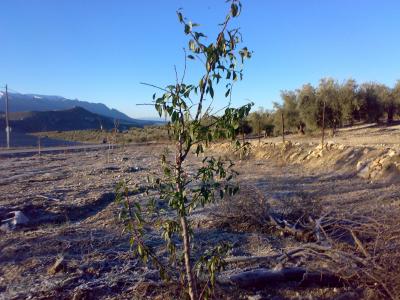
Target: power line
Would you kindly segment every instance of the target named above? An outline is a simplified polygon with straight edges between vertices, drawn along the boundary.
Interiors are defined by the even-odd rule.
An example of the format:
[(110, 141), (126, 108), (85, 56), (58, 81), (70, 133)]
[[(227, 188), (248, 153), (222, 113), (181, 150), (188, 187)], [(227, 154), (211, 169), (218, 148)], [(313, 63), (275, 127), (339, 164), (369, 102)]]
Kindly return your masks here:
[[(8, 91), (14, 92), (15, 93), (19, 93), (20, 95), (20, 92), (13, 89), (9, 87), (8, 87)], [(5, 86), (8, 86), (7, 84), (2, 86), (5, 88)]]
[(0, 87), (5, 89), (7, 85), (8, 87), (8, 91), (10, 91), (14, 93), (22, 94), (24, 94), (14, 89), (10, 88), (7, 84), (1, 83), (0, 82)]

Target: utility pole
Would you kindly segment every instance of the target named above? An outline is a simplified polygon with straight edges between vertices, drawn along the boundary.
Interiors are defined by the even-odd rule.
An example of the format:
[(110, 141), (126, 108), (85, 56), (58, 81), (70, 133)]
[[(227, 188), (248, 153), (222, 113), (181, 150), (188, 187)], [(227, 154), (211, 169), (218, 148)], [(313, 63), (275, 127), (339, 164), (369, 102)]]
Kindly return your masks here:
[(41, 156), (41, 137), (42, 136), (38, 135), (38, 154), (40, 158)]
[(9, 117), (8, 100), (9, 102), (8, 95), (8, 87), (6, 84), (5, 89), (6, 93), (5, 102), (5, 107), (6, 113), (5, 111), (6, 117), (6, 127), (5, 129), (6, 131), (7, 147), (9, 150), (10, 146), (10, 134), (11, 128), (9, 126)]

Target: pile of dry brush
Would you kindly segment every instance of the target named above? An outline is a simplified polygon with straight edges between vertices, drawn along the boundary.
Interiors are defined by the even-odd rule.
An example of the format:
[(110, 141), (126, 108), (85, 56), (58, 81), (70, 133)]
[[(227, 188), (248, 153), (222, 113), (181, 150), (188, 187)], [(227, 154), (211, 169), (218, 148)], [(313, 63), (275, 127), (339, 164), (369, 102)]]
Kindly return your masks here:
[[(294, 200), (283, 199), (281, 205), (267, 198), (254, 187), (244, 186), (238, 195), (221, 203), (219, 210), (215, 210), (213, 226), (222, 227), (244, 232), (255, 231), (275, 234), (282, 238), (289, 235), (299, 241), (298, 246), (290, 249), (282, 249), (282, 254), (272, 256), (242, 257), (228, 259), (228, 263), (240, 263), (248, 266), (267, 262), (271, 269), (256, 269), (239, 274), (230, 279), (243, 288), (254, 288), (291, 278), (303, 285), (306, 281), (315, 285), (339, 285), (348, 287), (361, 292), (363, 298), (372, 299), (400, 299), (400, 226), (400, 209), (392, 205), (363, 214), (350, 214), (348, 210), (339, 208), (335, 211), (325, 211), (310, 199), (298, 197)], [(281, 266), (280, 270), (276, 272), (276, 265)], [(281, 209), (286, 206), (286, 210)]]

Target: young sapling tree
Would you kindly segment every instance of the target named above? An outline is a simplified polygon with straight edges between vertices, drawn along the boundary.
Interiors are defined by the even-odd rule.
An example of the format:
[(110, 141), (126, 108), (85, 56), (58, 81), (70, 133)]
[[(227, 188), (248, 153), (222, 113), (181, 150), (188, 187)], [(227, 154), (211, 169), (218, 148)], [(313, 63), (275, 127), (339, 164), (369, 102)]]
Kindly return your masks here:
[[(160, 116), (165, 116), (169, 121), (168, 126), (171, 139), (174, 143), (174, 160), (167, 154), (163, 154), (161, 159), (162, 177), (151, 180), (152, 187), (156, 188), (157, 196), (146, 205), (130, 199), (127, 184), (121, 183), (117, 189), (117, 199), (121, 204), (122, 209), (120, 215), (131, 237), (130, 242), (135, 252), (145, 261), (149, 261), (160, 270), (162, 277), (167, 279), (181, 274), (186, 286), (187, 293), (192, 300), (207, 297), (213, 290), (216, 274), (224, 265), (223, 258), (229, 248), (224, 243), (208, 250), (202, 255), (194, 253), (196, 246), (190, 216), (196, 208), (201, 207), (234, 194), (239, 190), (233, 179), (237, 174), (233, 169), (234, 163), (230, 160), (225, 160), (220, 157), (206, 156), (202, 161), (202, 165), (194, 173), (189, 171), (185, 163), (191, 153), (198, 155), (203, 154), (207, 146), (213, 141), (230, 140), (237, 148), (244, 147), (236, 138), (241, 123), (249, 113), (253, 103), (247, 104), (239, 108), (230, 107), (233, 83), (243, 78), (242, 68), (244, 61), (252, 56), (247, 47), (239, 48), (242, 38), (239, 28), (230, 28), (231, 21), (240, 15), (242, 6), (238, 0), (229, 0), (229, 12), (220, 26), (219, 31), (214, 42), (208, 42), (205, 34), (196, 29), (200, 26), (186, 19), (181, 10), (177, 11), (178, 18), (184, 29), (184, 33), (189, 37), (188, 48), (185, 52), (185, 68), (182, 76), (179, 80), (177, 72), (175, 82), (165, 87), (158, 87), (151, 84), (147, 84), (161, 91), (161, 95), (153, 94), (154, 106)], [(170, 261), (168, 264), (159, 259), (154, 251), (146, 242), (144, 236), (148, 228), (158, 231), (163, 237)], [(197, 84), (184, 84), (187, 61), (199, 62), (203, 71)], [(214, 111), (212, 104), (216, 94), (213, 88), (224, 82), (223, 93), (228, 104), (218, 111)], [(169, 209), (161, 210), (157, 208), (156, 201), (165, 201)], [(200, 280), (206, 273), (208, 280)]]

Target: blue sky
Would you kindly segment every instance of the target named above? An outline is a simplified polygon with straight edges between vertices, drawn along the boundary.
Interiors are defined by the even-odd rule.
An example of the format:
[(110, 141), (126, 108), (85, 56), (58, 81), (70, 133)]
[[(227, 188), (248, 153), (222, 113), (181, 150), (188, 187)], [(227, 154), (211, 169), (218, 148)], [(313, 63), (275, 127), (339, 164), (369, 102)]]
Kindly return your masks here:
[[(181, 6), (188, 18), (205, 26), (204, 30), (211, 38), (215, 32), (215, 25), (222, 21), (227, 8), (223, 0), (149, 0), (143, 1), (125, 0), (2, 0), (0, 23), (0, 85), (7, 83), (14, 90), (24, 93), (35, 93), (57, 95), (95, 102), (102, 102), (111, 107), (116, 108), (134, 117), (152, 117), (156, 115), (152, 107), (136, 106), (137, 103), (150, 102), (154, 89), (138, 84), (143, 81), (160, 85), (165, 85), (175, 80), (174, 65), (180, 69), (183, 61), (183, 48), (188, 43), (174, 11)], [(351, 77), (359, 81), (378, 81), (391, 86), (400, 78), (400, 0), (264, 0), (243, 0), (244, 11), (238, 20), (244, 39), (244, 44), (254, 51), (253, 58), (246, 64), (244, 80), (236, 85), (233, 96), (234, 106), (246, 103), (249, 99), (259, 106), (272, 108), (272, 102), (279, 100), (280, 90), (297, 88), (306, 83), (317, 84), (320, 78), (329, 76), (341, 80)], [(191, 63), (188, 68), (195, 73), (187, 79), (196, 79), (198, 68)]]

